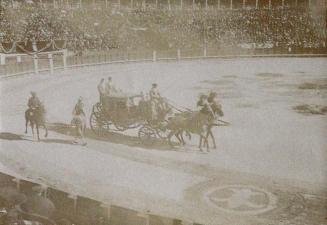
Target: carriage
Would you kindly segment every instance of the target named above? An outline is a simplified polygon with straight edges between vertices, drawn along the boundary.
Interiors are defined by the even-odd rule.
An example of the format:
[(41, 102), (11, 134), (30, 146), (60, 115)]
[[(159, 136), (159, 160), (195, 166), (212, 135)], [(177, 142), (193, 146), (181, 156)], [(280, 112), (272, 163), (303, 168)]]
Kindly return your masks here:
[(134, 129), (138, 128), (138, 136), (142, 144), (153, 144), (156, 139), (167, 139), (168, 131), (165, 127), (166, 117), (171, 110), (166, 103), (164, 107), (158, 109), (158, 115), (154, 121), (151, 108), (151, 100), (144, 100), (143, 95), (127, 94), (119, 93), (119, 94), (107, 96), (102, 96), (100, 101), (93, 106), (92, 112), (90, 118), (90, 127), (97, 135), (102, 136), (110, 132), (118, 131), (122, 132), (130, 129)]

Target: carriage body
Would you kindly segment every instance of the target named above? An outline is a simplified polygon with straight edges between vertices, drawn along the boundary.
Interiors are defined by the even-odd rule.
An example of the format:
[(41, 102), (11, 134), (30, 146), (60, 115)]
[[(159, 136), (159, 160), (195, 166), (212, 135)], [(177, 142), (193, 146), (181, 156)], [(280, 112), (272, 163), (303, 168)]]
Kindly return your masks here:
[(107, 96), (103, 97), (101, 102), (102, 108), (102, 116), (107, 120), (111, 121), (117, 127), (128, 129), (133, 128), (146, 121), (149, 113), (146, 106), (146, 101), (142, 100), (142, 96), (138, 95), (121, 95), (117, 96)]
[(167, 137), (163, 133), (163, 124), (166, 112), (160, 112), (160, 116), (155, 122), (152, 118), (151, 100), (144, 100), (143, 95), (127, 94), (118, 93), (120, 94), (101, 97), (101, 101), (97, 103), (93, 106), (90, 122), (91, 129), (98, 135), (104, 135), (111, 131), (124, 131), (130, 129), (139, 128), (138, 135), (142, 142), (157, 138), (163, 138)]

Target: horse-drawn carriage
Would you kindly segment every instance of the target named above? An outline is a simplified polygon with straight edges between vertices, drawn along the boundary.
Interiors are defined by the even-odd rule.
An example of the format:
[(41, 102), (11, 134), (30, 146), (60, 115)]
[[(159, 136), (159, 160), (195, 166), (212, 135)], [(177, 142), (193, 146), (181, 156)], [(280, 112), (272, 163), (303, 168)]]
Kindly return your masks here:
[(93, 107), (90, 119), (90, 128), (98, 135), (103, 135), (110, 131), (126, 131), (124, 130), (139, 128), (138, 132), (138, 136), (143, 144), (152, 144), (156, 138), (164, 139), (167, 138), (167, 129), (165, 128), (166, 118), (171, 110), (166, 103), (162, 100), (162, 107), (157, 107), (157, 114), (154, 120), (153, 115), (152, 104), (150, 100), (144, 100), (143, 95), (127, 94), (121, 94), (106, 96), (102, 97), (100, 102), (96, 103)]
[[(98, 135), (102, 135), (110, 131), (124, 131), (129, 129), (138, 128), (138, 137), (143, 144), (153, 144), (156, 139), (160, 139), (167, 140), (172, 147), (176, 144), (185, 144), (182, 134), (187, 134), (190, 139), (190, 133), (198, 134), (200, 137), (199, 149), (202, 150), (202, 143), (209, 149), (208, 137), (212, 137), (214, 148), (216, 145), (211, 129), (213, 126), (217, 126), (217, 117), (223, 115), (220, 105), (214, 102), (210, 104), (210, 113), (204, 113), (200, 111), (185, 111), (177, 110), (180, 112), (172, 114), (172, 108), (177, 108), (168, 104), (166, 100), (162, 99), (154, 102), (149, 100), (144, 100), (142, 95), (119, 94), (115, 96), (108, 96), (102, 97), (100, 102), (96, 103), (93, 107), (92, 113), (90, 117), (90, 128)], [(156, 106), (155, 117), (153, 107)], [(171, 140), (174, 136), (176, 138), (175, 142)], [(220, 120), (221, 122), (226, 123)]]

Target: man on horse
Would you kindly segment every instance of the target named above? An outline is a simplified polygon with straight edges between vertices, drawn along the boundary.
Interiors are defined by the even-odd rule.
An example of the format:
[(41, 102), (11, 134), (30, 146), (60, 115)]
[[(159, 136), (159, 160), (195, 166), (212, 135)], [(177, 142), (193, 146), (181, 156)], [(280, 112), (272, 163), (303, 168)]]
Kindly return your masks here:
[(32, 112), (39, 107), (40, 107), (41, 103), (41, 102), (37, 96), (37, 93), (33, 91), (29, 92), (31, 93), (31, 97), (29, 98), (27, 106), (28, 106), (28, 107), (27, 111)]
[(74, 108), (73, 113), (74, 116), (78, 116), (81, 115), (85, 117), (84, 108), (83, 98), (81, 97), (80, 96), (77, 103), (76, 103)]
[(27, 133), (27, 128), (29, 123), (30, 124), (32, 129), (33, 137), (34, 135), (34, 126), (36, 126), (38, 140), (40, 140), (39, 135), (39, 126), (43, 126), (45, 130), (45, 137), (47, 137), (48, 133), (47, 128), (45, 122), (45, 111), (44, 106), (37, 96), (36, 92), (31, 91), (31, 95), (32, 95), (29, 99), (27, 104), (28, 108), (25, 112), (25, 133)]

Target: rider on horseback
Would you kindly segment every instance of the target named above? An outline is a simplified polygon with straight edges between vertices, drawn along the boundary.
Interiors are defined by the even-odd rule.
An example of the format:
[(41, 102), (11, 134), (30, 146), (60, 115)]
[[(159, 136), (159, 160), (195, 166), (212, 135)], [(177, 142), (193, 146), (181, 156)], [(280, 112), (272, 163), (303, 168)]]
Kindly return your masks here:
[[(30, 92), (31, 96), (29, 99), (27, 104), (28, 108), (25, 112), (25, 117), (28, 116), (32, 116), (36, 109), (40, 107), (41, 106), (41, 102), (37, 96), (36, 92), (32, 91)], [(26, 120), (26, 129), (25, 133), (27, 133), (27, 126), (28, 122)]]
[(48, 133), (46, 125), (45, 114), (45, 110), (44, 106), (37, 96), (36, 92), (32, 91), (31, 90), (31, 95), (32, 95), (29, 99), (27, 104), (28, 108), (25, 112), (25, 133), (27, 133), (27, 128), (29, 123), (30, 124), (32, 129), (33, 135), (34, 137), (34, 126), (36, 126), (38, 140), (40, 140), (39, 135), (39, 126), (43, 126), (45, 130), (45, 137), (47, 137)]
[(75, 106), (73, 111), (73, 115), (75, 116), (79, 116), (81, 115), (85, 117), (84, 108), (83, 110), (84, 106), (84, 105), (82, 97), (79, 97), (78, 101)]
[(204, 94), (201, 94), (199, 99), (197, 103), (197, 107), (201, 108), (200, 109), (199, 111), (204, 114), (214, 116), (214, 113), (208, 100), (208, 96)]
[(41, 102), (37, 96), (36, 92), (32, 91), (30, 92), (31, 94), (31, 96), (28, 101), (28, 110), (31, 112), (35, 110), (36, 108), (40, 107), (41, 103)]

